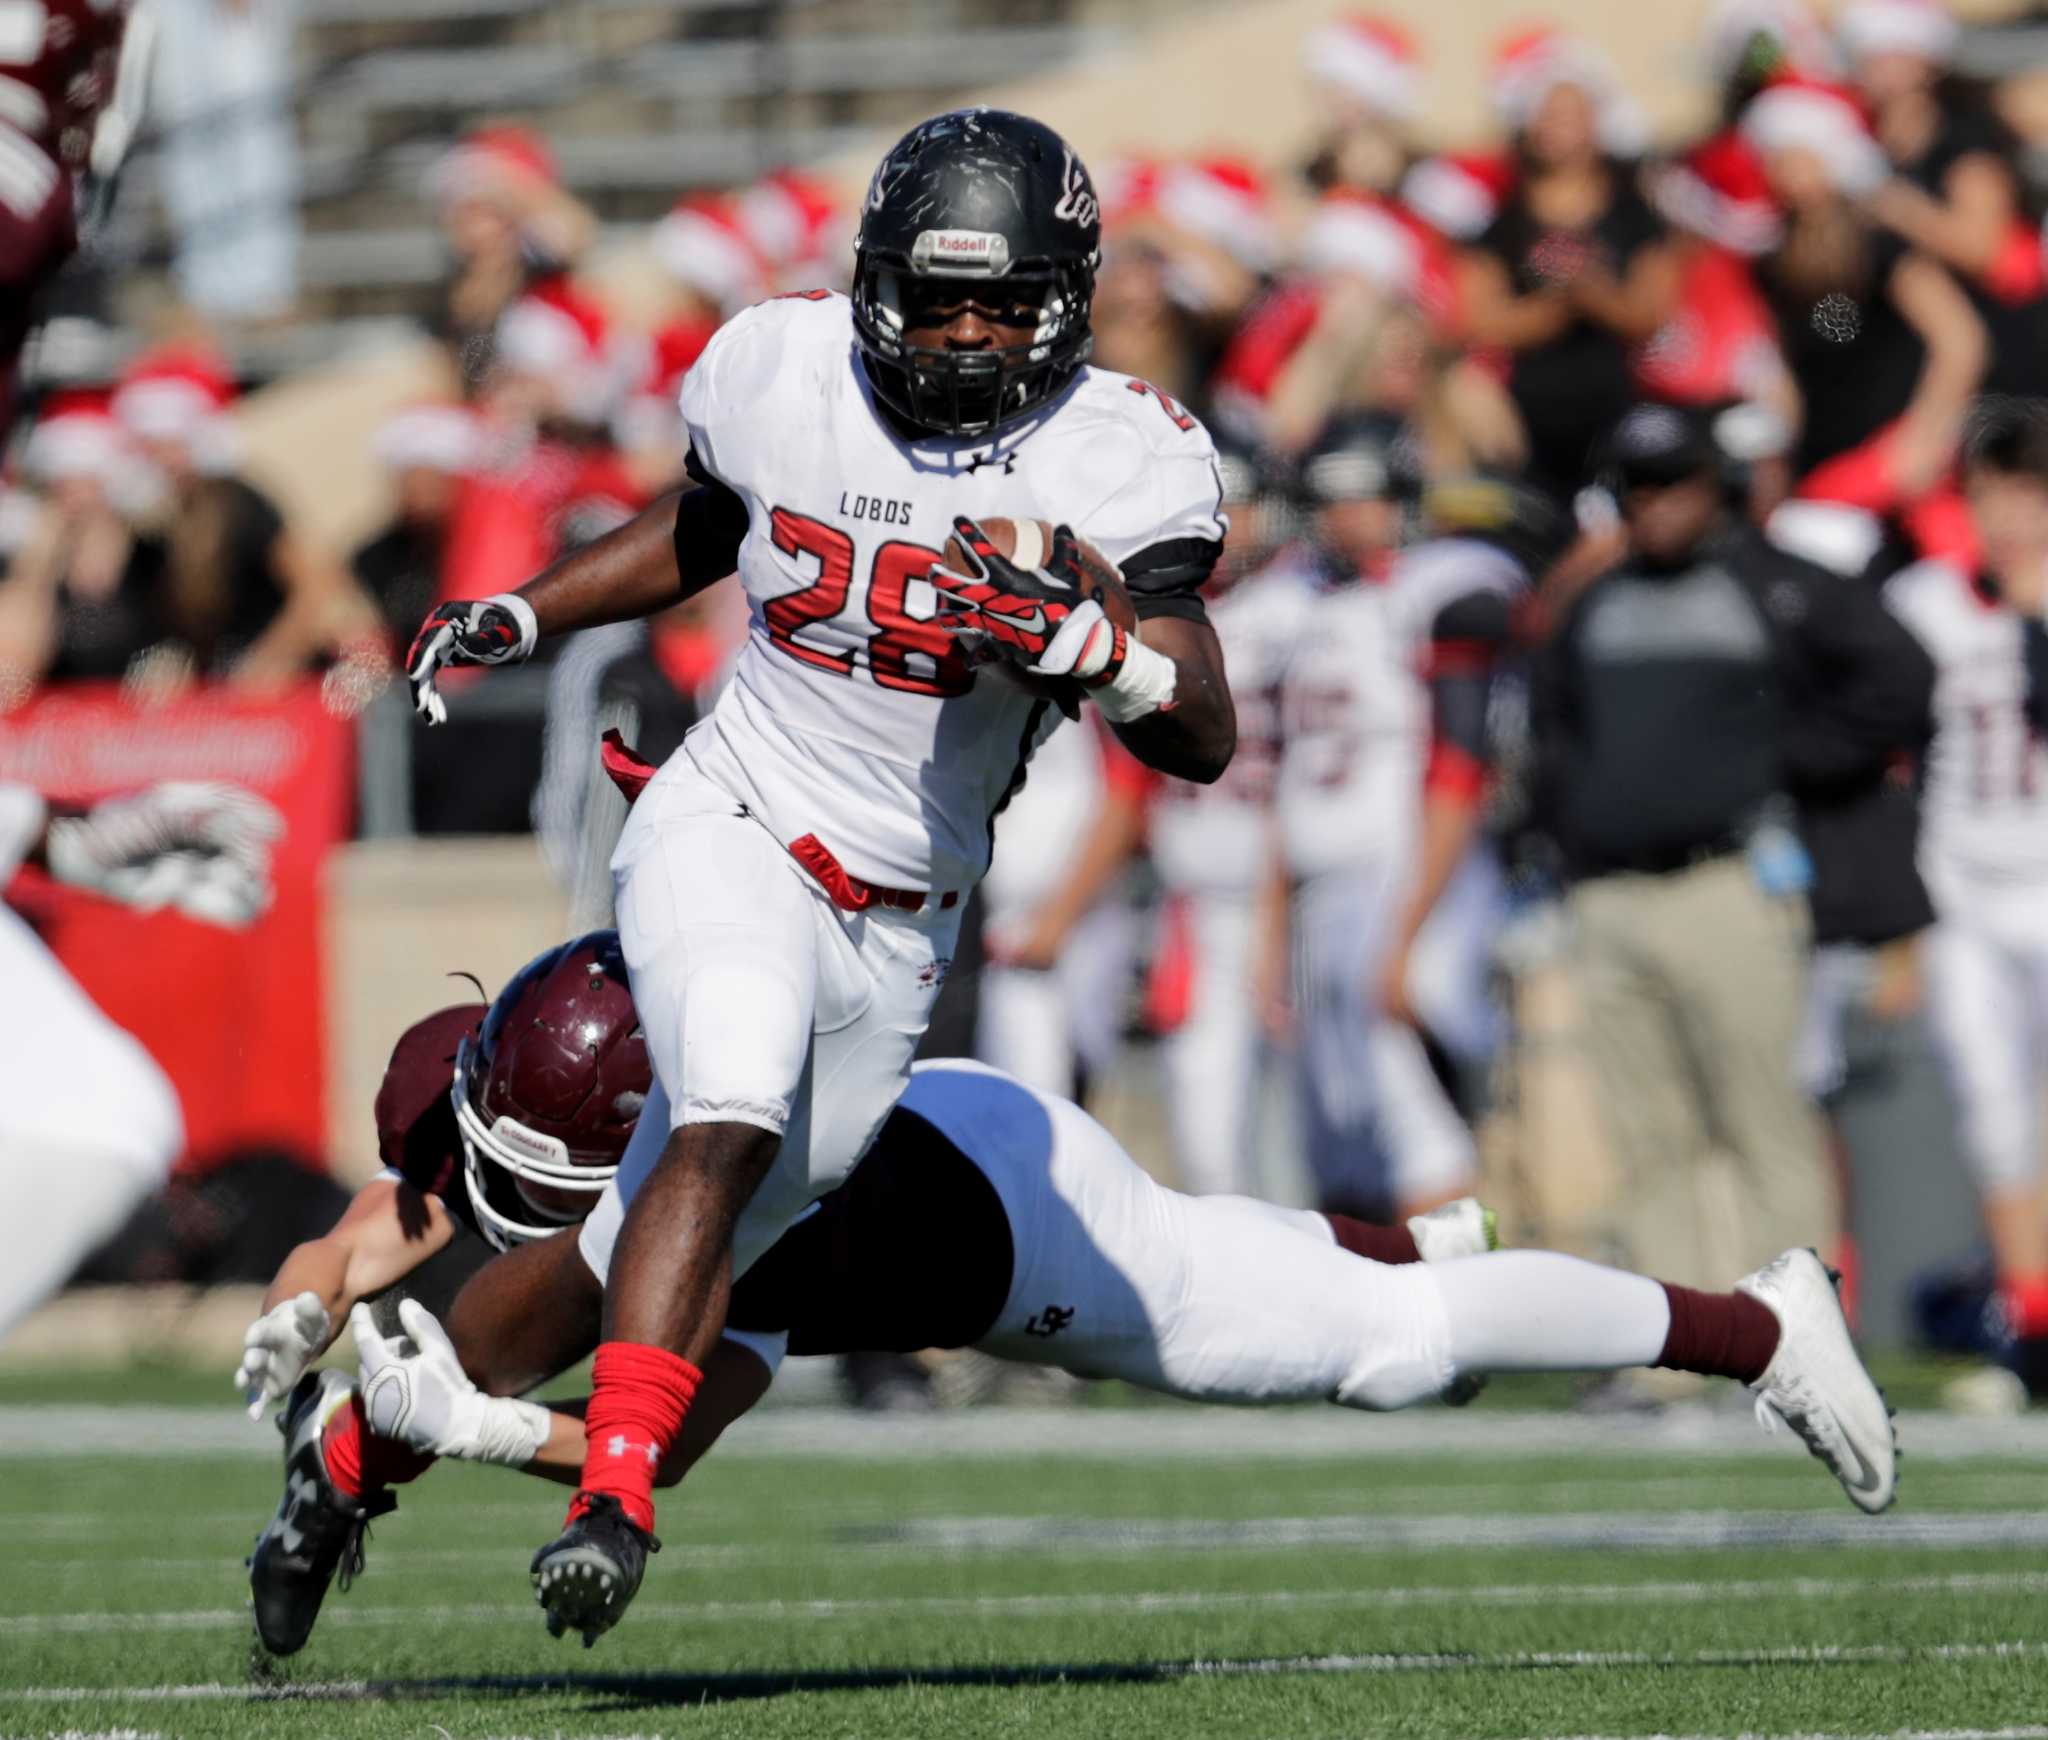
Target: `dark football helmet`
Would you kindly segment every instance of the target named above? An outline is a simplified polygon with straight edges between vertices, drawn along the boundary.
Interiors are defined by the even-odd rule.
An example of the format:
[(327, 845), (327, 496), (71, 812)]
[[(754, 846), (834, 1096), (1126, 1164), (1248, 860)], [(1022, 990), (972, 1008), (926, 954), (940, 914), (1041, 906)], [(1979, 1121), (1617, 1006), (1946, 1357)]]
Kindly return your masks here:
[(1287, 492), (1286, 470), (1271, 452), (1232, 428), (1220, 426), (1213, 429), (1221, 509), (1227, 523), (1223, 552), (1203, 590), (1213, 598), (1261, 567), (1279, 547), (1297, 533), (1299, 516)]
[(1421, 464), (1414, 438), (1405, 421), (1387, 412), (1358, 411), (1337, 415), (1324, 429), (1299, 460), (1299, 493), (1308, 507), (1351, 501), (1415, 499), (1421, 488)]
[(617, 1169), (650, 1089), (651, 1069), (615, 931), (598, 931), (552, 949), (528, 964), (495, 999), (478, 1035), (464, 1040), (456, 1056), (452, 1096), (464, 1154), (466, 1187), (481, 1232), (500, 1248), (546, 1236), (586, 1216)]
[[(1035, 120), (997, 109), (967, 108), (936, 116), (913, 129), (885, 155), (868, 189), (858, 232), (852, 302), (857, 341), (873, 392), (896, 417), (915, 431), (957, 437), (983, 437), (1037, 409), (1060, 391), (1087, 359), (1092, 345), (1089, 322), (1100, 241), (1100, 204), (1085, 166), (1059, 135)], [(920, 280), (994, 281), (1037, 306), (1038, 328), (1029, 344), (975, 352), (907, 344), (905, 311)]]

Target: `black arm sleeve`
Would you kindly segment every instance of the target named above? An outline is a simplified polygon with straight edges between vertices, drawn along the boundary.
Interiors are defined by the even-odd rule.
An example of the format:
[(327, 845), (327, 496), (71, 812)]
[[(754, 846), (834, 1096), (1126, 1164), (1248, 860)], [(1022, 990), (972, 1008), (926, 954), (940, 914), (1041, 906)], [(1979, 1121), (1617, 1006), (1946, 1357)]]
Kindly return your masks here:
[(746, 507), (738, 495), (703, 468), (693, 451), (686, 459), (686, 470), (702, 486), (683, 495), (678, 503), (674, 541), (677, 565), (685, 597), (736, 571), (739, 551), (750, 524)]
[(1175, 617), (1206, 624), (1208, 617), (1199, 589), (1207, 582), (1222, 552), (1221, 541), (1193, 538), (1167, 540), (1140, 551), (1121, 565), (1122, 574), (1140, 623), (1156, 617)]
[(2033, 617), (2022, 619), (2023, 651), (2027, 683), (2025, 708), (2027, 717), (2036, 733), (2048, 736), (2048, 625)]
[(1457, 598), (1440, 610), (1432, 626), (1428, 679), (1432, 705), (1432, 734), (1437, 743), (1449, 745), (1483, 768), (1490, 760), (1487, 726), (1495, 671), (1512, 635), (1511, 610), (1507, 596), (1488, 589)]
[(1876, 591), (1862, 584), (1801, 564), (1804, 573), (1791, 582), (1803, 589), (1802, 608), (1789, 628), (1806, 668), (1804, 691), (1793, 696), (1785, 733), (1785, 766), (1794, 794), (1809, 797), (1844, 791), (1883, 774), (1895, 756), (1919, 749), (1930, 737), (1934, 671), (1931, 659), (1908, 629), (1884, 607)]

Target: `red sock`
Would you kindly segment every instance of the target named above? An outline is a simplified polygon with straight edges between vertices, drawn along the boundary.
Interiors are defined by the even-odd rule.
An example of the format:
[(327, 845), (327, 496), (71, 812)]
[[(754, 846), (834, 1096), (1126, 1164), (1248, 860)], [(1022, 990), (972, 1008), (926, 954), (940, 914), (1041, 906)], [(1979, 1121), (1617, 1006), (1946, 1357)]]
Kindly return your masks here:
[(2026, 1339), (2048, 1336), (2048, 1276), (2008, 1279), (2000, 1285), (2000, 1296), (2008, 1326), (2015, 1337)]
[(322, 1456), (331, 1481), (348, 1497), (360, 1500), (368, 1490), (415, 1481), (437, 1458), (399, 1442), (376, 1435), (367, 1426), (360, 1394), (352, 1392), (347, 1406), (337, 1408), (329, 1418), (322, 1437)]
[(1332, 1225), (1338, 1247), (1369, 1260), (1390, 1265), (1414, 1264), (1422, 1260), (1413, 1235), (1406, 1226), (1384, 1226), (1338, 1214), (1326, 1214), (1324, 1218)]
[(583, 1513), (592, 1497), (607, 1494), (618, 1499), (629, 1519), (651, 1533), (654, 1519), (653, 1482), (663, 1458), (678, 1433), (702, 1377), (698, 1367), (665, 1349), (631, 1342), (607, 1341), (598, 1347), (593, 1364), (593, 1391), (585, 1413), (586, 1454), (581, 1487), (568, 1515), (571, 1522)]
[(1655, 1366), (1753, 1383), (1761, 1378), (1775, 1352), (1780, 1338), (1780, 1324), (1772, 1310), (1746, 1293), (1709, 1293), (1663, 1283), (1670, 1310), (1670, 1327)]

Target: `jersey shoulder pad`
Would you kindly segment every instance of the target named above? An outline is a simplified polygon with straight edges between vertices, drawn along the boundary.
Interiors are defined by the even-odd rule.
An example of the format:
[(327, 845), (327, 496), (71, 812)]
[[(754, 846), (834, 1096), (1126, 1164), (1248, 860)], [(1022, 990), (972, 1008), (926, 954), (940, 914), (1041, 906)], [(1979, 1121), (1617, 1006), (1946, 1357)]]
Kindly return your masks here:
[(756, 448), (776, 439), (779, 408), (818, 403), (831, 385), (829, 373), (852, 368), (850, 304), (842, 294), (820, 291), (779, 296), (744, 309), (719, 328), (684, 378), (680, 393), (680, 407), (693, 451), (705, 472), (736, 489), (743, 489)]
[(1064, 518), (1122, 568), (1134, 594), (1191, 592), (1203, 582), (1214, 565), (1226, 527), (1221, 512), (1222, 488), (1213, 442), (1199, 421), (1171, 398), (1130, 377), (1089, 368), (1045, 432), (1052, 437), (1056, 489)]

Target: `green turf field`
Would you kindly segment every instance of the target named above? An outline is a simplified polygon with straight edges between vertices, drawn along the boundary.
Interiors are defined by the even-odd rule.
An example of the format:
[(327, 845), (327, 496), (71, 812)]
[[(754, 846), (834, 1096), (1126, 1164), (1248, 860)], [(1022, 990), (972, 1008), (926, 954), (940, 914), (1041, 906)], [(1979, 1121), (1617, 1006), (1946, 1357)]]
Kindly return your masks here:
[[(253, 1670), (240, 1557), (275, 1497), (276, 1463), (244, 1450), (117, 1457), (34, 1454), (19, 1431), (0, 1458), (0, 1735), (331, 1736), (699, 1735), (736, 1736), (1515, 1736), (2048, 1734), (2048, 1462), (2039, 1454), (1912, 1459), (1895, 1518), (1867, 1526), (1812, 1463), (1760, 1440), (1756, 1455), (1603, 1449), (1599, 1425), (1520, 1455), (1514, 1419), (1492, 1419), (1475, 1449), (1334, 1455), (1335, 1436), (1293, 1441), (1288, 1416), (1262, 1416), (1262, 1451), (1207, 1454), (1184, 1409), (1150, 1453), (1142, 1411), (1130, 1410), (1118, 1455), (1046, 1414), (977, 1418), (971, 1443), (948, 1421), (898, 1429), (892, 1454), (821, 1420), (816, 1454), (771, 1439), (715, 1458), (661, 1513), (667, 1543), (632, 1614), (592, 1652), (545, 1637), (524, 1567), (561, 1515), (557, 1493), (495, 1470), (436, 1469), (375, 1532), (368, 1571), (287, 1669)], [(1329, 1412), (1291, 1418), (1370, 1448), (1383, 1423)], [(182, 1410), (135, 1412), (136, 1429), (167, 1445)], [(108, 1415), (48, 1429), (103, 1433)]]

